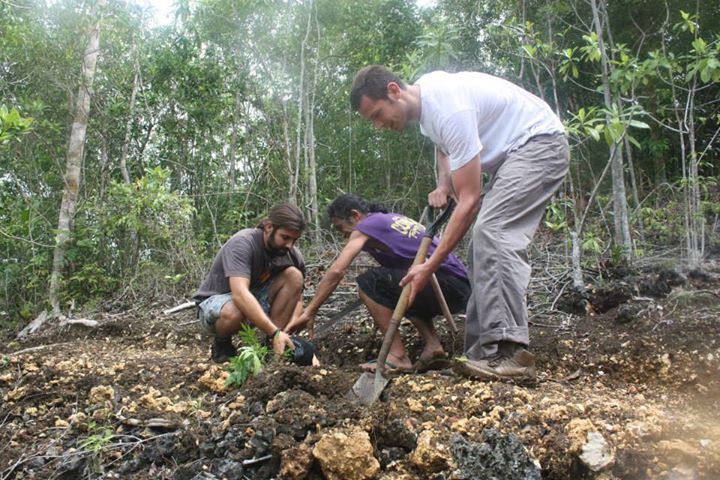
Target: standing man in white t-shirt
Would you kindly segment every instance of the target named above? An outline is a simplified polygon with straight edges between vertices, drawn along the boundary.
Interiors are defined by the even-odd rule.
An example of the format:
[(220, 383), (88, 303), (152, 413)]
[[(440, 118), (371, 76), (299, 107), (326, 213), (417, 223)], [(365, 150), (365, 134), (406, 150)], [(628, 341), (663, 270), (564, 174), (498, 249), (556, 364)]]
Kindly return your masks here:
[[(527, 350), (529, 339), (526, 295), (531, 269), (528, 262), (527, 249), (542, 218), (546, 205), (562, 183), (568, 168), (569, 148), (561, 121), (544, 101), (510, 82), (490, 75), (472, 72), (450, 73), (439, 71), (423, 75), (414, 85), (408, 85), (385, 67), (374, 64), (358, 72), (353, 82), (351, 93), (351, 106), (376, 127), (401, 131), (412, 121), (420, 122), (421, 132), (435, 143), (438, 162), (438, 187), (427, 196), (433, 207), (444, 207), (450, 194), (456, 197), (457, 204), (438, 247), (426, 262), (411, 269), (400, 284), (411, 284), (411, 302), (472, 225), (472, 237), (468, 262), (473, 292), (468, 303), (464, 348), (468, 361), (460, 364), (461, 370), (470, 376), (485, 379), (534, 377), (534, 356)], [(482, 172), (492, 175), (483, 197)]]

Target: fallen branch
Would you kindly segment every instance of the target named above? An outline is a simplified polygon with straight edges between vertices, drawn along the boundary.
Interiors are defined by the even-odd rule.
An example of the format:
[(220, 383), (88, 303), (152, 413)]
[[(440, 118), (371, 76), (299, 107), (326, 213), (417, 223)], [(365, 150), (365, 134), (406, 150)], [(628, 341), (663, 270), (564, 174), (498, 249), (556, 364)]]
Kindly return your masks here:
[(61, 322), (59, 326), (69, 325), (73, 325), (78, 324), (93, 328), (98, 326), (98, 321), (94, 320), (86, 319), (66, 319)]
[(61, 342), (59, 343), (49, 344), (32, 347), (21, 350), (7, 354), (7, 355), (12, 356), (18, 355), (31, 352), (42, 350), (48, 348), (63, 345), (67, 345), (73, 342)]
[(47, 311), (43, 310), (38, 316), (17, 334), (17, 338), (23, 338), (30, 334), (35, 332), (47, 321), (49, 317)]
[(272, 458), (272, 455), (264, 455), (266, 456), (244, 460), (242, 463), (243, 466), (249, 466), (266, 461)]
[(184, 303), (163, 311), (163, 314), (167, 315), (195, 307), (198, 304), (194, 301), (189, 301)]

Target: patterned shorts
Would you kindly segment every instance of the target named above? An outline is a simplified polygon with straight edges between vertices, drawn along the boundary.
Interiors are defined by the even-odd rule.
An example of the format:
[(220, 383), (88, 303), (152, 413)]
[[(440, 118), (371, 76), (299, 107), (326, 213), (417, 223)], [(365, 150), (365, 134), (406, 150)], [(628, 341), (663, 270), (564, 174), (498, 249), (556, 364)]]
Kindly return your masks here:
[[(202, 326), (209, 332), (214, 333), (214, 325), (217, 320), (224, 305), (228, 302), (232, 301), (232, 293), (226, 293), (211, 296), (202, 301), (198, 306), (198, 317)], [(269, 316), (271, 311), (271, 306), (269, 300), (269, 292), (273, 281), (268, 281), (258, 286), (249, 290), (260, 304), (264, 312)]]

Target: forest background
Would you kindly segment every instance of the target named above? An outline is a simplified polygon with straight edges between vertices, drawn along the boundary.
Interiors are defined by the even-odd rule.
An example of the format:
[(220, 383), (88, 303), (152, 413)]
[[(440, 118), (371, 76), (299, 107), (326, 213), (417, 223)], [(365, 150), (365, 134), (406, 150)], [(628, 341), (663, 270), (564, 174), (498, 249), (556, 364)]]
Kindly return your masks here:
[(553, 259), (566, 268), (573, 287), (581, 290), (599, 262), (630, 263), (649, 256), (692, 267), (719, 250), (720, 2), (702, 0), (564, 0), (441, 0), (422, 7), (411, 0), (234, 0), (178, 1), (171, 25), (156, 25), (148, 9), (127, 1), (0, 0), (0, 317), (4, 328), (13, 331), (46, 310), (56, 317), (77, 310), (118, 310), (191, 296), (220, 245), (239, 228), (254, 225), (274, 203), (289, 200), (300, 205), (312, 225), (300, 245), (310, 262), (331, 260), (322, 253), (337, 250), (322, 213), (326, 205), (340, 192), (353, 192), (417, 218), (434, 183), (432, 146), (415, 127), (403, 133), (376, 131), (349, 109), (348, 93), (353, 74), (367, 64), (385, 63), (410, 82), (433, 69), (482, 71), (507, 78), (546, 100), (564, 121), (572, 146), (571, 171), (541, 226), (558, 240)]

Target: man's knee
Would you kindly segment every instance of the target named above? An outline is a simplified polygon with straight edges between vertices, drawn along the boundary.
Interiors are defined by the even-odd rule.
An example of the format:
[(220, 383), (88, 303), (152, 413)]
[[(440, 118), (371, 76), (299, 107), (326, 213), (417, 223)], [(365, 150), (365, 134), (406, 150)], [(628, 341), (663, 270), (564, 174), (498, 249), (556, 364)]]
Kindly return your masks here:
[(302, 272), (298, 268), (294, 267), (289, 267), (284, 270), (274, 282), (279, 280), (281, 284), (280, 286), (285, 286), (287, 287), (300, 289), (303, 285), (303, 280), (304, 280)]
[(244, 316), (232, 300), (223, 305), (218, 319), (215, 325), (216, 330), (231, 330), (238, 331), (244, 320)]
[(272, 286), (269, 295), (270, 304), (272, 304), (278, 299), (278, 295), (281, 291), (283, 299), (288, 299), (287, 295), (299, 298), (302, 294), (304, 278), (302, 272), (297, 267), (288, 267), (275, 277), (272, 282)]

